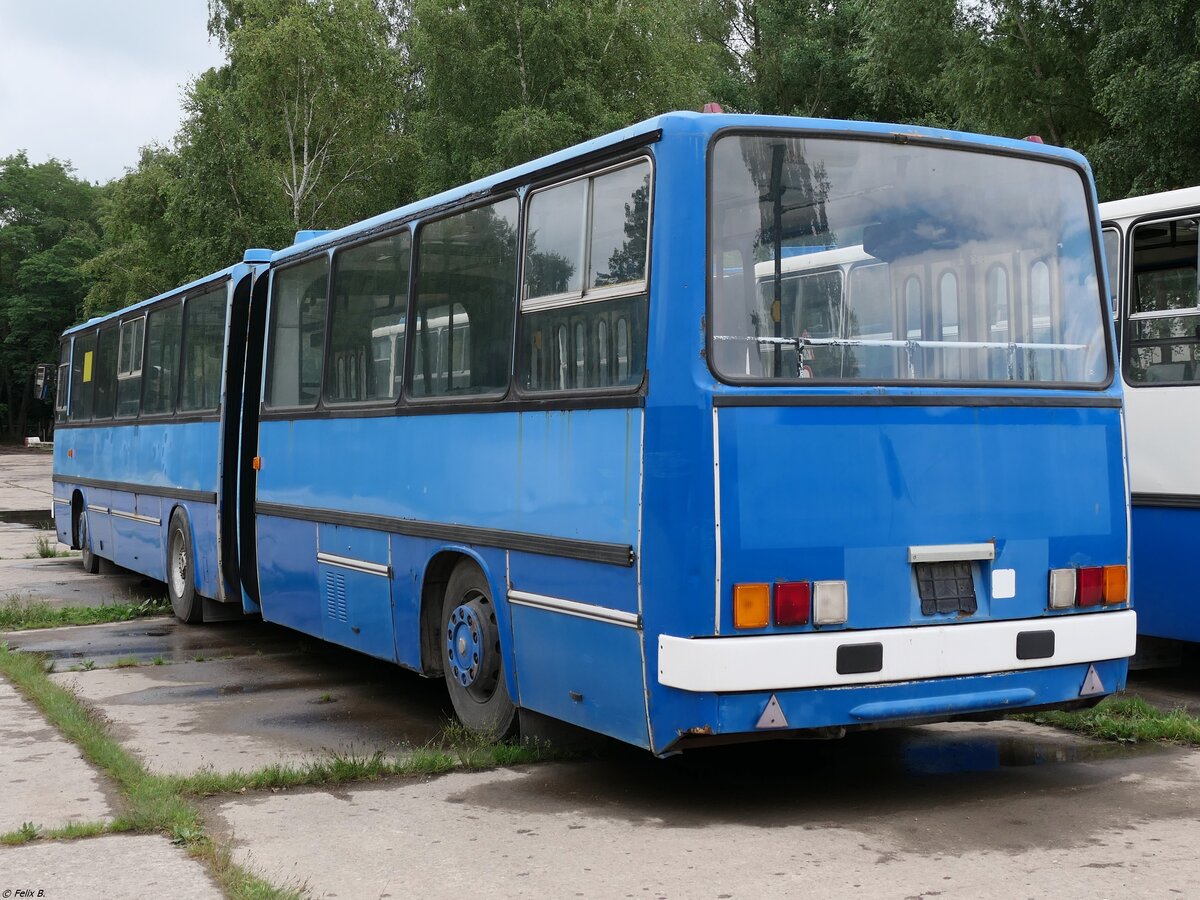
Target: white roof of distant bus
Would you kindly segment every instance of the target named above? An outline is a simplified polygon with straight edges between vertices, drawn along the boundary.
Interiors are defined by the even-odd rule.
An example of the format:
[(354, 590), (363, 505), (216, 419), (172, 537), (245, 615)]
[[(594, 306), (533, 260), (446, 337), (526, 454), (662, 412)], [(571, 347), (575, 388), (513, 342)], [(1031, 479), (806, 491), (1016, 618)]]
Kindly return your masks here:
[(1200, 186), (1186, 188), (1103, 203), (1099, 206), (1101, 219), (1107, 221), (1122, 219), (1130, 219), (1162, 212), (1182, 211), (1191, 208), (1200, 209)]
[[(866, 253), (861, 244), (844, 247), (824, 250), (784, 257), (780, 264), (782, 272), (786, 273), (865, 262), (879, 262), (876, 258)], [(755, 274), (757, 278), (771, 277), (775, 270), (775, 260), (768, 260), (755, 265)]]

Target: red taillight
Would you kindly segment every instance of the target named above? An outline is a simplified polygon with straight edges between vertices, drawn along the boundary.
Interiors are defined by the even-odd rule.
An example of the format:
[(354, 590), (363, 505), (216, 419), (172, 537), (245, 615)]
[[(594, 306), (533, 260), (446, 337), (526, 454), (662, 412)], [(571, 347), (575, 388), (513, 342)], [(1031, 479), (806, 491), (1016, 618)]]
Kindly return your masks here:
[(811, 604), (811, 587), (809, 581), (801, 582), (781, 582), (775, 584), (775, 624), (779, 626), (791, 626), (807, 624), (810, 618)]
[(1092, 567), (1082, 567), (1077, 570), (1077, 606), (1091, 606), (1101, 604), (1103, 597), (1104, 571), (1103, 567), (1096, 566)]

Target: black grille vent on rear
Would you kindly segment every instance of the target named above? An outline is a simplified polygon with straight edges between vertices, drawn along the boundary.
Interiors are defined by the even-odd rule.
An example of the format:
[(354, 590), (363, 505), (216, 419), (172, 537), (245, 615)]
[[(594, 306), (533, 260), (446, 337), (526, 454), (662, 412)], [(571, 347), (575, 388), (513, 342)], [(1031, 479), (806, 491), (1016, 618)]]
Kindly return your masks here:
[(971, 562), (957, 562), (918, 563), (914, 565), (923, 615), (955, 613), (974, 614), (977, 610), (977, 602), (972, 574)]

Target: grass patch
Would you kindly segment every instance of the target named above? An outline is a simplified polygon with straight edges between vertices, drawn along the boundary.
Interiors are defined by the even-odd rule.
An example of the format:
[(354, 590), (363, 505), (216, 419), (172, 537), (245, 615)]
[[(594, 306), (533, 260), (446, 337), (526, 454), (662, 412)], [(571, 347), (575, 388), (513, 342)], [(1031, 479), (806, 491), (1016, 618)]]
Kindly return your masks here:
[(131, 832), (168, 834), (176, 843), (186, 846), (190, 855), (204, 862), (229, 897), (271, 900), (293, 900), (304, 895), (299, 889), (281, 889), (232, 862), (228, 849), (216, 845), (206, 836), (199, 812), (179, 790), (175, 780), (152, 775), (131, 755), (112, 739), (104, 722), (71, 692), (47, 678), (48, 661), (41, 655), (17, 652), (0, 642), (0, 672), (29, 699), (66, 738), (76, 744), (87, 759), (115, 781), (124, 796), (124, 808), (112, 823), (76, 825), (45, 834), (33, 822), (0, 837), (0, 842), (21, 843), (50, 838), (84, 837), (107, 832)]
[(125, 801), (117, 817), (109, 823), (85, 823), (47, 832), (32, 822), (0, 837), (0, 844), (17, 844), (40, 840), (85, 837), (104, 833), (131, 832), (167, 835), (205, 865), (228, 897), (258, 900), (299, 900), (308, 894), (303, 886), (280, 888), (233, 862), (228, 846), (210, 840), (193, 799), (217, 794), (377, 780), (397, 776), (429, 776), (457, 769), (483, 769), (563, 757), (547, 745), (498, 741), (474, 734), (458, 723), (447, 724), (441, 744), (422, 747), (405, 756), (387, 757), (380, 752), (368, 756), (338, 755), (297, 766), (277, 765), (248, 773), (201, 772), (190, 776), (160, 776), (152, 774), (109, 735), (105, 721), (70, 692), (47, 677), (51, 663), (41, 655), (15, 651), (0, 641), (0, 673), (37, 706), (60, 732), (79, 747), (84, 756), (116, 782)]
[(138, 667), (140, 664), (139, 660), (133, 656), (123, 656), (116, 659), (112, 666), (115, 668), (121, 668)]
[(0, 604), (0, 631), (15, 631), (75, 625), (86, 625), (126, 621), (143, 617), (163, 615), (171, 611), (167, 600), (150, 599), (92, 607), (55, 607), (44, 601), (24, 598), (17, 595), (11, 595)]
[(1062, 728), (1099, 738), (1127, 742), (1173, 742), (1200, 746), (1200, 719), (1181, 709), (1164, 712), (1136, 696), (1108, 697), (1094, 708), (1081, 711), (1054, 711), (1030, 714), (1020, 718), (1040, 724)]

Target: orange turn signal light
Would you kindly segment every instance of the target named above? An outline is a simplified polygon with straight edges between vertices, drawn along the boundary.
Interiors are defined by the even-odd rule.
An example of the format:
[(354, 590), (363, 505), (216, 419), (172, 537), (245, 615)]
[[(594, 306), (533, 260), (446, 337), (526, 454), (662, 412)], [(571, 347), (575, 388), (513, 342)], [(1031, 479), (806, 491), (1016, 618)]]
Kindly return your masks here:
[(1127, 571), (1125, 565), (1111, 565), (1103, 567), (1103, 602), (1109, 604), (1126, 602), (1128, 598)]
[(771, 585), (764, 583), (748, 583), (733, 585), (733, 599), (734, 627), (738, 629), (765, 628), (769, 623), (770, 613)]

